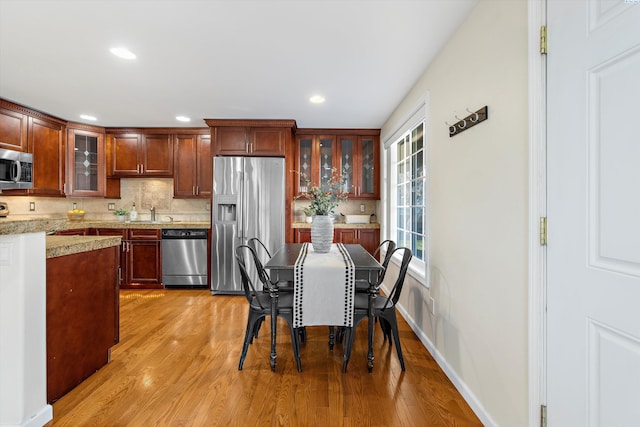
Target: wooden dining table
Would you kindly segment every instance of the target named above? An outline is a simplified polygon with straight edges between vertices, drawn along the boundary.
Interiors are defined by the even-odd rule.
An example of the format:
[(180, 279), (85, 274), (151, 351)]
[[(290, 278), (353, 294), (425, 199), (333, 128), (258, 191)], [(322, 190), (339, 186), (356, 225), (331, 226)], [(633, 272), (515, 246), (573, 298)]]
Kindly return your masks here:
[[(268, 270), (271, 281), (274, 284), (285, 282), (294, 283), (295, 268), (298, 258), (303, 247), (303, 243), (287, 243), (278, 250), (264, 266), (265, 270)], [(345, 244), (343, 245), (352, 261), (356, 281), (367, 281), (371, 284), (376, 284), (379, 273), (383, 270), (382, 265), (367, 251), (359, 244)], [(272, 368), (275, 367), (275, 335), (272, 334), (272, 347), (271, 351), (272, 361)], [(373, 360), (373, 345), (372, 338), (373, 334), (370, 333), (368, 359)], [(334, 325), (328, 325), (330, 329), (329, 347), (332, 348), (334, 339), (333, 328)], [(271, 319), (272, 325), (272, 330), (275, 330), (276, 324), (276, 313), (272, 313)], [(372, 329), (373, 325), (371, 321), (369, 327)]]

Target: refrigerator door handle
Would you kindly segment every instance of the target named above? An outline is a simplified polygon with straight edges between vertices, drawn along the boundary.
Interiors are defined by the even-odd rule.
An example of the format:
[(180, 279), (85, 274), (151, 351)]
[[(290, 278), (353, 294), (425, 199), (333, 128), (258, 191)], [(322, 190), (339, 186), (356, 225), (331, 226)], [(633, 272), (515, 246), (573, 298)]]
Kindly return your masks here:
[(243, 187), (242, 192), (242, 210), (240, 219), (242, 223), (242, 236), (245, 240), (249, 238), (246, 236), (247, 222), (246, 220), (247, 216), (248, 196), (248, 185), (246, 173), (243, 173), (243, 177), (242, 184)]

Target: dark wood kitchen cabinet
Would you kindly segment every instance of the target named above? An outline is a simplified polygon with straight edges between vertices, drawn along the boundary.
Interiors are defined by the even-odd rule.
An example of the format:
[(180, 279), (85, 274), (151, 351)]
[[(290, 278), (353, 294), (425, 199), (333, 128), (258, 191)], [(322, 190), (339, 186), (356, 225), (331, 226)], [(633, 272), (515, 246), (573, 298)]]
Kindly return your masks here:
[(209, 133), (206, 134), (190, 135), (179, 134), (175, 136), (174, 153), (174, 198), (195, 198), (210, 199), (212, 192), (212, 171), (211, 138)]
[(109, 157), (109, 176), (120, 177), (173, 177), (173, 135), (169, 132), (155, 133), (133, 130), (129, 132), (116, 129), (107, 129), (107, 153)]
[(28, 195), (53, 196), (64, 197), (65, 157), (66, 125), (61, 121), (29, 117), (28, 122), (28, 152), (33, 153), (33, 188), (26, 191)]
[(379, 129), (299, 129), (296, 138), (295, 170), (306, 175), (296, 177), (295, 188), (295, 194), (304, 193), (309, 185), (326, 187), (331, 177), (332, 168), (335, 168), (337, 173), (342, 174), (346, 181), (344, 188), (349, 194), (349, 199), (371, 199), (376, 200), (380, 198), (380, 162)]
[(119, 290), (117, 278), (119, 259), (119, 246), (50, 258), (46, 262), (46, 326), (47, 388), (47, 402), (53, 403), (99, 369), (110, 361), (110, 350), (119, 340)]
[(106, 173), (105, 142), (105, 133), (104, 128), (91, 127), (85, 125), (69, 123), (68, 128), (67, 151), (67, 176), (66, 195), (76, 197), (105, 197)]
[(122, 289), (163, 289), (161, 266), (161, 229), (142, 229), (132, 228), (128, 229), (116, 228), (100, 228), (91, 230), (90, 234), (105, 236), (122, 236), (119, 282)]
[(369, 253), (373, 254), (380, 242), (380, 230), (376, 228), (334, 228), (334, 242), (346, 244), (361, 244)]
[(0, 136), (2, 140), (2, 147), (21, 151), (25, 151), (33, 154), (33, 189), (3, 190), (4, 195), (22, 195), (56, 197), (64, 197), (65, 173), (66, 121), (61, 120), (43, 113), (0, 99)]
[(27, 150), (27, 134), (28, 116), (22, 113), (0, 106), (0, 148), (2, 148), (26, 152)]
[[(353, 244), (361, 244), (367, 251), (373, 255), (380, 242), (380, 230), (377, 228), (334, 228), (334, 243)], [(294, 243), (300, 243), (311, 242), (311, 228), (294, 228)]]
[(212, 149), (212, 156), (272, 156), (281, 157), (285, 156), (288, 147), (292, 140), (293, 131), (295, 127), (295, 120), (262, 120), (206, 119), (205, 122), (211, 127)]

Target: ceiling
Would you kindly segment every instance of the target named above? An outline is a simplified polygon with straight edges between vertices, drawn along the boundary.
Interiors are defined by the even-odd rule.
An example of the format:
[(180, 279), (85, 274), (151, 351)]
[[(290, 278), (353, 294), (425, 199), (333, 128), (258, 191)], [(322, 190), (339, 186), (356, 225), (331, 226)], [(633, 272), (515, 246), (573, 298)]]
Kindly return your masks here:
[[(0, 0), (0, 97), (66, 120), (108, 127), (160, 127), (205, 126), (204, 118), (277, 119), (294, 119), (301, 128), (380, 128), (474, 6), (478, 0), (280, 0), (106, 0)], [(116, 46), (126, 46), (138, 56), (130, 62), (116, 57), (109, 50)], [(310, 104), (309, 97), (319, 93), (327, 100), (321, 104)], [(80, 113), (97, 117), (95, 123), (80, 119)], [(187, 124), (175, 121), (178, 114), (192, 118)]]

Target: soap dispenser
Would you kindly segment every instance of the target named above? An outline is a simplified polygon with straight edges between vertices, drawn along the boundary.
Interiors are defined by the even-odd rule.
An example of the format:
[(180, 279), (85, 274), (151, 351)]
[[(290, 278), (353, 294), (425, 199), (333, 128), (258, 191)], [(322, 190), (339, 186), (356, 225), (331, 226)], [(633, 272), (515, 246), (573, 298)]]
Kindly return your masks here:
[(130, 219), (131, 221), (135, 221), (137, 218), (137, 214), (138, 214), (136, 210), (135, 202), (133, 202), (132, 207), (130, 213)]

